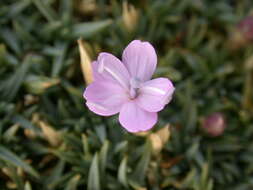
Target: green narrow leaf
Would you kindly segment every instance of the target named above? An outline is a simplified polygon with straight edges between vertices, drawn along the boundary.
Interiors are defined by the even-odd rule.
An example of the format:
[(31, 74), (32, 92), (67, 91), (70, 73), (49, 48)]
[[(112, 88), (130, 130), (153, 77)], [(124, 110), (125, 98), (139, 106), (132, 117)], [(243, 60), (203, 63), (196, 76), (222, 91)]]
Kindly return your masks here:
[(45, 184), (48, 188), (48, 190), (53, 190), (57, 189), (57, 187), (61, 186), (62, 188), (62, 184), (63, 184), (67, 183), (65, 182), (71, 179), (71, 177), (75, 176), (74, 175), (73, 173), (75, 172), (67, 172), (69, 173), (59, 176), (60, 177), (56, 179), (52, 182), (54, 183), (51, 183), (48, 187), (46, 183)]
[(127, 148), (128, 142), (125, 140), (126, 141), (118, 142), (113, 151), (114, 151), (114, 154), (116, 154), (122, 151), (122, 152)]
[(107, 133), (106, 135), (106, 130), (104, 125), (99, 125), (101, 126), (97, 126), (95, 129), (96, 133), (99, 138), (101, 142), (101, 144), (102, 142), (103, 144), (106, 139)]
[(202, 168), (202, 172), (200, 182), (203, 186), (201, 187), (203, 187), (207, 184), (208, 180), (208, 175), (209, 171), (208, 164), (206, 163), (204, 164), (203, 164)]
[(84, 23), (80, 23), (73, 25), (72, 32), (71, 34), (73, 38), (85, 37), (89, 37), (102, 30), (109, 26), (112, 22), (113, 21), (109, 19), (107, 20), (102, 21), (88, 22)]
[(186, 176), (183, 180), (181, 184), (183, 185), (181, 186), (186, 188), (188, 187), (192, 184), (193, 180), (194, 182), (197, 174), (197, 172), (195, 168), (194, 167), (192, 170), (188, 172)]
[(9, 11), (7, 17), (11, 18), (15, 18), (15, 16), (16, 16), (20, 13), (26, 8), (28, 7), (31, 2), (29, 1), (31, 0), (22, 0), (24, 1), (19, 1), (13, 4), (9, 7)]
[(22, 177), (17, 174), (17, 168), (16, 168), (13, 166), (9, 164), (7, 164), (7, 167), (9, 172), (9, 176), (12, 180), (17, 186), (17, 187), (19, 190), (23, 190), (24, 188), (24, 183)]
[(56, 20), (56, 14), (50, 6), (45, 3), (47, 1), (41, 0), (32, 0), (32, 1), (36, 6), (43, 16), (50, 22), (52, 22)]
[(207, 190), (213, 190), (213, 188), (214, 182), (211, 178), (208, 182), (206, 189)]
[(102, 189), (100, 187), (100, 179), (99, 168), (98, 157), (97, 152), (93, 158), (89, 171), (88, 180), (88, 184), (87, 189), (90, 190), (98, 190)]
[(57, 164), (52, 170), (52, 171), (48, 177), (46, 178), (45, 183), (47, 184), (49, 185), (47, 185), (49, 189), (54, 189), (54, 185), (55, 181), (59, 179), (62, 176), (65, 165), (65, 162), (61, 160), (57, 163)]
[(0, 159), (2, 159), (2, 160), (11, 164), (15, 166), (20, 167), (26, 171), (28, 173), (37, 178), (39, 177), (39, 175), (37, 171), (35, 170), (29, 165), (23, 161), (16, 155), (4, 147), (2, 146), (0, 146)]
[(20, 125), (14, 125), (10, 127), (4, 132), (3, 137), (7, 142), (8, 142), (15, 138), (17, 132), (20, 127), (18, 126)]
[(119, 167), (118, 174), (118, 179), (121, 184), (125, 187), (127, 188), (128, 187), (127, 176), (127, 161), (128, 159), (126, 155), (122, 160)]
[(151, 144), (149, 140), (147, 140), (147, 141), (144, 148), (143, 147), (143, 151), (140, 161), (139, 161), (134, 173), (133, 173), (132, 177), (133, 177), (132, 179), (137, 182), (139, 183), (143, 183), (146, 175), (146, 171), (147, 171), (151, 156), (151, 151), (152, 149)]
[(29, 93), (39, 95), (44, 93), (48, 88), (58, 85), (60, 82), (61, 81), (57, 78), (51, 78), (43, 76), (31, 75), (29, 75), (24, 82), (24, 85), (26, 89)]
[(59, 99), (59, 103), (57, 107), (58, 107), (59, 113), (59, 114), (61, 117), (62, 118), (70, 118), (71, 117), (68, 109), (66, 105), (64, 104), (66, 103), (63, 99)]
[(72, 177), (67, 184), (67, 185), (64, 190), (76, 190), (78, 185), (78, 183), (81, 177), (80, 175), (75, 175), (77, 176)]
[(38, 135), (42, 134), (41, 133), (41, 130), (37, 127), (35, 126), (28, 120), (21, 115), (17, 115), (19, 114), (15, 115), (11, 118), (11, 121), (15, 124), (19, 124), (22, 128), (31, 130), (37, 134)]
[(130, 180), (129, 181), (129, 185), (133, 188), (132, 189), (137, 190), (141, 190), (144, 189), (142, 190), (147, 189), (134, 181)]
[(21, 54), (21, 50), (20, 43), (15, 33), (9, 29), (5, 28), (2, 30), (0, 30), (0, 34), (3, 39), (6, 43), (15, 53), (19, 55)]
[(22, 84), (25, 78), (29, 68), (31, 64), (31, 56), (27, 56), (22, 63), (19, 68), (17, 68), (16, 72), (11, 75), (9, 79), (5, 82), (5, 85), (3, 89), (0, 90), (3, 90), (2, 94), (3, 98), (10, 101), (14, 99)]
[(56, 49), (58, 49), (60, 53), (60, 55), (56, 56), (55, 57), (52, 70), (51, 76), (53, 77), (57, 77), (62, 69), (64, 65), (64, 60), (67, 48), (67, 43), (61, 43), (61, 42), (56, 44)]
[(82, 134), (82, 141), (84, 154), (84, 158), (88, 160), (92, 157), (91, 156), (89, 149), (89, 145), (87, 136), (84, 134)]
[(183, 97), (182, 103), (184, 104), (183, 111), (183, 118), (182, 118), (186, 125), (185, 128), (186, 129), (182, 132), (185, 133), (190, 132), (194, 131), (194, 130), (196, 126), (197, 114), (198, 114), (197, 111), (196, 101), (193, 99), (194, 89), (191, 81), (187, 81), (186, 84), (185, 89), (186, 87), (185, 92), (182, 97)]
[(23, 27), (23, 25), (19, 22), (16, 20), (13, 21), (13, 26), (15, 30), (16, 32), (17, 30), (17, 34), (20, 39), (25, 43), (31, 44), (29, 43), (36, 43), (36, 41), (29, 31), (28, 32), (27, 28)]
[(99, 154), (99, 158), (100, 162), (101, 172), (104, 173), (106, 168), (107, 157), (109, 146), (109, 142), (110, 141), (106, 140), (103, 145)]
[(71, 17), (72, 17), (73, 7), (73, 1), (65, 0), (61, 0), (61, 6), (60, 8), (62, 15), (63, 20), (70, 21)]
[(186, 153), (187, 158), (189, 159), (193, 159), (196, 154), (198, 153), (199, 149), (199, 142), (197, 141), (193, 143), (188, 149)]

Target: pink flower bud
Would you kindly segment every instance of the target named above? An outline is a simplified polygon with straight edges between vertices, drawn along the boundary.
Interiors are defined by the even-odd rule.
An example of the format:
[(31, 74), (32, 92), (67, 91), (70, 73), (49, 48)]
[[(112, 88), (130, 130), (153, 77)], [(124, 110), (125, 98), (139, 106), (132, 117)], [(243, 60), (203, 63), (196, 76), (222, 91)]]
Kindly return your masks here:
[(244, 35), (247, 40), (253, 40), (253, 16), (249, 16), (245, 18), (240, 22), (239, 23), (237, 27), (238, 30)]
[(246, 17), (237, 24), (235, 29), (230, 37), (230, 48), (234, 49), (238, 49), (242, 47), (244, 47), (249, 44), (249, 43), (253, 41), (253, 15), (251, 15)]
[(217, 112), (210, 115), (205, 118), (202, 124), (202, 127), (205, 131), (207, 133), (211, 136), (215, 137), (218, 136), (222, 135), (226, 127), (226, 124), (225, 119), (222, 113)]

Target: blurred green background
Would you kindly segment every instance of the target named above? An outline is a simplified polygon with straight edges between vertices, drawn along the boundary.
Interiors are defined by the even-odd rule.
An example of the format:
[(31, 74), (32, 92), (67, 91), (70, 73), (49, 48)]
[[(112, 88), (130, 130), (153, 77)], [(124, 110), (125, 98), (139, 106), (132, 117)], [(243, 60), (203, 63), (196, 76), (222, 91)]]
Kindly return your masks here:
[[(248, 22), (238, 25), (240, 21), (251, 14), (252, 0), (143, 0), (136, 1), (91, 0), (0, 0), (0, 189), (37, 190), (116, 190), (123, 189), (146, 190), (253, 190), (253, 69), (253, 48), (252, 44), (253, 26)], [(149, 41), (156, 49), (159, 61), (155, 77), (159, 76), (168, 77), (175, 83), (176, 89), (173, 100), (159, 115), (159, 123), (148, 133), (135, 135), (125, 132), (118, 123), (117, 116), (104, 118), (89, 112), (82, 97), (85, 84), (81, 67), (77, 41), (81, 37), (84, 41), (84, 47), (93, 61), (101, 50), (112, 53), (120, 57), (125, 46), (134, 39)], [(213, 121), (209, 126), (205, 126), (209, 115), (219, 112), (222, 122)], [(219, 134), (213, 135), (212, 130), (218, 130)]]

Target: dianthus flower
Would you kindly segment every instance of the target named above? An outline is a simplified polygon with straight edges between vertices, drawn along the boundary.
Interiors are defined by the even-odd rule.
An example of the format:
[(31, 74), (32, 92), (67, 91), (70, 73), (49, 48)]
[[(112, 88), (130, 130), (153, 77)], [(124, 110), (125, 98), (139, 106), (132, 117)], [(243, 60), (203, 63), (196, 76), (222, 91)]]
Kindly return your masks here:
[(165, 105), (169, 103), (172, 98), (174, 87), (171, 81), (166, 78), (161, 78), (151, 79), (152, 76), (156, 68), (157, 62), (157, 56), (153, 47), (150, 43), (137, 40), (134, 40), (123, 50), (122, 61), (111, 54), (107, 53), (100, 53), (96, 61), (92, 62), (92, 68), (94, 81), (85, 89), (83, 96), (87, 100), (86, 104), (90, 110), (99, 115), (106, 116), (110, 116), (119, 113), (119, 122), (129, 132), (134, 132), (146, 131), (152, 128), (157, 121), (157, 113), (163, 109)]

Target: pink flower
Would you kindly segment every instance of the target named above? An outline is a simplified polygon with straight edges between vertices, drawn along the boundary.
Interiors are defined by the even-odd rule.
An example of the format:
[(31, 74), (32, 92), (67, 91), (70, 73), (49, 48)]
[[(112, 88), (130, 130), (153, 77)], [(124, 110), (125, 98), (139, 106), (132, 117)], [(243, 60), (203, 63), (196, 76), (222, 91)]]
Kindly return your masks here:
[(94, 81), (85, 89), (83, 96), (87, 100), (86, 104), (90, 110), (99, 115), (106, 116), (110, 116), (119, 113), (119, 121), (126, 130), (130, 132), (137, 132), (149, 130), (154, 126), (157, 121), (157, 113), (163, 109), (165, 105), (169, 103), (172, 98), (172, 95), (174, 91), (174, 87), (171, 81), (166, 78), (159, 78), (150, 80), (156, 68), (157, 62), (157, 56), (155, 51), (151, 44), (147, 42), (142, 42), (138, 40), (133, 40), (126, 48), (123, 53), (121, 61), (110, 53), (100, 53), (97, 60), (92, 63)]

